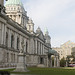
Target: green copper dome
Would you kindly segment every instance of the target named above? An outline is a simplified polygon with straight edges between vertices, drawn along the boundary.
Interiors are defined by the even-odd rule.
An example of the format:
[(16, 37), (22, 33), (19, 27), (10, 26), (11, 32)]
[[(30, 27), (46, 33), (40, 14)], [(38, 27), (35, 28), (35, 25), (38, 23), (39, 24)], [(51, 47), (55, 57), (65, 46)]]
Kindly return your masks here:
[(6, 0), (5, 6), (8, 5), (19, 5), (23, 6), (22, 2), (20, 1), (22, 0), (8, 0), (7, 2)]
[(58, 54), (57, 51), (56, 51), (52, 49), (51, 49), (47, 52), (50, 54), (56, 54), (57, 55)]
[(46, 28), (45, 27), (44, 34), (48, 34), (48, 29)]

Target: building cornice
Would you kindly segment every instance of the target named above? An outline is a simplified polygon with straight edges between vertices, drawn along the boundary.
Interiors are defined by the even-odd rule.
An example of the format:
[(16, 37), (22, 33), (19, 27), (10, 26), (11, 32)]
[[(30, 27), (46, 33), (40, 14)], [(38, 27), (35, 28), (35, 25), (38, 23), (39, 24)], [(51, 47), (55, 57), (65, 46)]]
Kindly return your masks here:
[(2, 48), (6, 50), (9, 50), (14, 52), (18, 52), (20, 51), (13, 48), (6, 47), (5, 45), (1, 45), (0, 43), (0, 48)]

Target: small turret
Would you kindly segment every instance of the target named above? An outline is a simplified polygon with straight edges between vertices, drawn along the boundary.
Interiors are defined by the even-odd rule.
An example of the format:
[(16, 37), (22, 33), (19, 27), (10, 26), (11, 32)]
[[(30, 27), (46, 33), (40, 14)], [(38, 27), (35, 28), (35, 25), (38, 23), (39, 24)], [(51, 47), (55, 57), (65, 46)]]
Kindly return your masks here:
[(37, 34), (40, 34), (41, 32), (41, 30), (39, 26), (36, 31)]
[(48, 35), (49, 33), (47, 28), (45, 28), (45, 30), (44, 35)]
[(34, 32), (34, 24), (32, 20), (33, 19), (29, 19), (27, 26), (27, 30), (32, 33)]
[(45, 35), (45, 40), (46, 44), (50, 45), (51, 47), (51, 36), (50, 38), (48, 30), (49, 29), (45, 28), (44, 37)]

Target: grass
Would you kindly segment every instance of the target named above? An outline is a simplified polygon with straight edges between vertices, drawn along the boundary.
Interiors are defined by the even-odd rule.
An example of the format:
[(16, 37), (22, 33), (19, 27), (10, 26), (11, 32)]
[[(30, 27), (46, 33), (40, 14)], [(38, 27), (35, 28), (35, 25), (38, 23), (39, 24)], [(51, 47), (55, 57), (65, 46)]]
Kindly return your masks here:
[(30, 72), (26, 72), (20, 73), (22, 72), (15, 72), (17, 73), (11, 71), (15, 70), (13, 69), (9, 69), (4, 71), (9, 71), (13, 74), (27, 74), (40, 75), (75, 75), (75, 69), (72, 69), (68, 68), (70, 69), (66, 68), (41, 68), (31, 67), (27, 69), (31, 71)]

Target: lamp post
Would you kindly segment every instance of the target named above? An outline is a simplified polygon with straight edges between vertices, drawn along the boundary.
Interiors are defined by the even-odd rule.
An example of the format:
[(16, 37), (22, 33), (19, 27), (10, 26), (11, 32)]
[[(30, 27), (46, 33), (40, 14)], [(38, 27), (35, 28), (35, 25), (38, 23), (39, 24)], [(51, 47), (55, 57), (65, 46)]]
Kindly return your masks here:
[(45, 52), (47, 55), (47, 67), (49, 67), (48, 62), (48, 52), (49, 51)]

